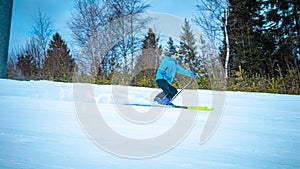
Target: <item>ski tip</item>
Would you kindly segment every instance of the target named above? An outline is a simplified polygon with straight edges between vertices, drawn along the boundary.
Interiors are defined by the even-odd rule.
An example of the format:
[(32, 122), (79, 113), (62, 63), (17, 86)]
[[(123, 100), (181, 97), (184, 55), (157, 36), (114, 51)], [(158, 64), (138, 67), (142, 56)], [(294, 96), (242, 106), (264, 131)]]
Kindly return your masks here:
[(188, 106), (187, 109), (192, 110), (206, 111), (211, 112), (209, 111), (213, 111), (213, 108), (212, 108), (205, 106)]

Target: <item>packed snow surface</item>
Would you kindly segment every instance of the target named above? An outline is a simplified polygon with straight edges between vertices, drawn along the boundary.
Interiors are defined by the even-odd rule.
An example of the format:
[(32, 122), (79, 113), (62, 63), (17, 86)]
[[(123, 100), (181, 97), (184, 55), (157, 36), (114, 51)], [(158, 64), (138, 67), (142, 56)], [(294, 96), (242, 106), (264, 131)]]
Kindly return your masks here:
[[(0, 169), (46, 169), (50, 168), (67, 169), (73, 168), (80, 169), (110, 168), (155, 169), (161, 168), (168, 169), (182, 168), (193, 169), (203, 168), (208, 169), (240, 168), (244, 169), (265, 168), (300, 168), (300, 96), (270, 94), (235, 92), (225, 92), (219, 96), (213, 96), (214, 91), (200, 90), (184, 90), (182, 94), (173, 101), (178, 105), (203, 105), (216, 108), (221, 107), (218, 120), (216, 124), (216, 128), (205, 142), (200, 142), (200, 137), (209, 117), (212, 112), (184, 110), (169, 108), (135, 106), (125, 105), (130, 103), (151, 104), (152, 99), (161, 89), (121, 86), (99, 85), (92, 85), (93, 94), (84, 96), (85, 90), (74, 89), (74, 84), (43, 81), (17, 81), (1, 79), (0, 84), (0, 165)], [(79, 114), (81, 104), (85, 105), (96, 106), (104, 121), (113, 131), (130, 140), (145, 140), (157, 137), (167, 132), (169, 128), (173, 128), (183, 113), (196, 115), (191, 128), (178, 143), (165, 151), (152, 156), (138, 158), (129, 153), (142, 153), (148, 149), (134, 149), (114, 137), (106, 137), (105, 143), (114, 143), (112, 149), (104, 147), (92, 138)], [(162, 111), (162, 113), (154, 119), (142, 123), (126, 119), (122, 113), (128, 113), (133, 110), (142, 113)], [(159, 147), (160, 142), (147, 142), (149, 149)], [(224, 96), (223, 101), (213, 105), (213, 100)], [(113, 148), (124, 151), (126, 155), (113, 152)], [(187, 125), (191, 122), (190, 118), (180, 119)], [(99, 133), (104, 136), (110, 136), (109, 132)], [(182, 132), (178, 127), (178, 133), (173, 133), (173, 137)], [(81, 97), (75, 96), (78, 92)], [(77, 97), (82, 100), (73, 100)], [(88, 124), (93, 127), (97, 124)], [(197, 94), (198, 99), (194, 99)]]

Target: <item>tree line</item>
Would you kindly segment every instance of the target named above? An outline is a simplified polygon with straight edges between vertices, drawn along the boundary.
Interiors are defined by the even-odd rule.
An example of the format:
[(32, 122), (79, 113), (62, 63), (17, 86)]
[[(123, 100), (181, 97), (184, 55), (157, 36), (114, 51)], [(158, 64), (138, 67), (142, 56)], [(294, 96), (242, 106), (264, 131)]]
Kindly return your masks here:
[[(8, 63), (7, 74), (8, 78), (25, 80), (40, 79), (69, 82), (75, 81), (103, 84), (116, 84), (155, 87), (155, 73), (164, 53), (172, 49), (178, 50), (180, 57), (180, 64), (191, 70), (201, 74), (200, 86), (194, 84), (194, 88), (251, 91), (279, 93), (300, 94), (300, 28), (299, 23), (300, 19), (299, 4), (294, 0), (280, 1), (247, 0), (242, 2), (235, 0), (199, 0), (196, 5), (198, 13), (192, 21), (203, 31), (203, 37), (196, 37), (191, 27), (190, 21), (185, 19), (179, 40), (169, 36), (166, 44), (162, 45), (160, 41), (162, 37), (154, 32), (151, 28), (147, 28), (147, 24), (152, 18), (143, 17), (139, 14), (145, 13), (152, 6), (142, 0), (74, 0), (74, 8), (68, 26), (72, 34), (74, 49), (71, 54), (67, 44), (57, 32), (53, 34), (51, 20), (39, 9), (36, 17), (31, 36), (25, 46), (12, 54)], [(203, 56), (203, 52), (214, 57), (208, 62), (219, 62), (223, 65), (220, 71), (212, 72), (207, 60)], [(188, 79), (177, 75), (174, 84), (178, 87), (183, 86)], [(204, 51), (203, 46), (197, 46), (197, 40), (201, 45), (207, 38), (210, 42), (210, 51)], [(213, 84), (224, 84), (217, 88), (212, 88)], [(147, 35), (141, 33), (143, 29), (148, 29)]]
[(235, 90), (278, 93), (300, 94), (300, 12), (300, 5), (298, 1), (292, 0), (284, 0), (286, 1), (276, 0), (269, 1), (261, 0), (248, 0), (244, 1), (232, 0), (200, 0), (197, 6), (198, 12), (196, 19), (197, 24), (202, 28), (211, 41), (215, 42), (216, 47), (219, 47), (220, 51), (219, 55), (225, 71), (227, 79), (226, 84), (227, 90)]

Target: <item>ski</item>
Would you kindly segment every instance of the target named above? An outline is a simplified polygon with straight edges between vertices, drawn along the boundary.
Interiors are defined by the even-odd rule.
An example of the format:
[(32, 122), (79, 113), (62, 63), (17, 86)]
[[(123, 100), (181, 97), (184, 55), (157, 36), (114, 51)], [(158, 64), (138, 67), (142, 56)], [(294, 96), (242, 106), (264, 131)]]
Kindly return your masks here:
[(126, 105), (137, 106), (152, 107), (156, 107), (171, 108), (176, 108), (183, 109), (201, 111), (206, 111), (208, 112), (213, 111), (213, 108), (212, 108), (205, 106), (185, 106), (169, 105), (159, 105), (143, 104), (124, 104)]

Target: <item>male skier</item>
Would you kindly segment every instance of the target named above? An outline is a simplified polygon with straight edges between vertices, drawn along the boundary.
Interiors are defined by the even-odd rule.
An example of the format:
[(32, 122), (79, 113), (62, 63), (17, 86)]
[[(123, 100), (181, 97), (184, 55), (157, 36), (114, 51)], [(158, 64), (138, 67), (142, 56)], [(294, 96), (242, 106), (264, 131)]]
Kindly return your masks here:
[(192, 72), (180, 66), (178, 62), (179, 55), (176, 50), (170, 50), (167, 54), (163, 59), (157, 71), (156, 76), (156, 82), (159, 87), (163, 90), (163, 92), (157, 95), (154, 99), (157, 103), (165, 105), (172, 105), (173, 107), (173, 103), (171, 103), (172, 98), (176, 95), (177, 91), (175, 87), (171, 85), (174, 79), (176, 73), (177, 73), (190, 77), (198, 78), (199, 77), (198, 73)]

